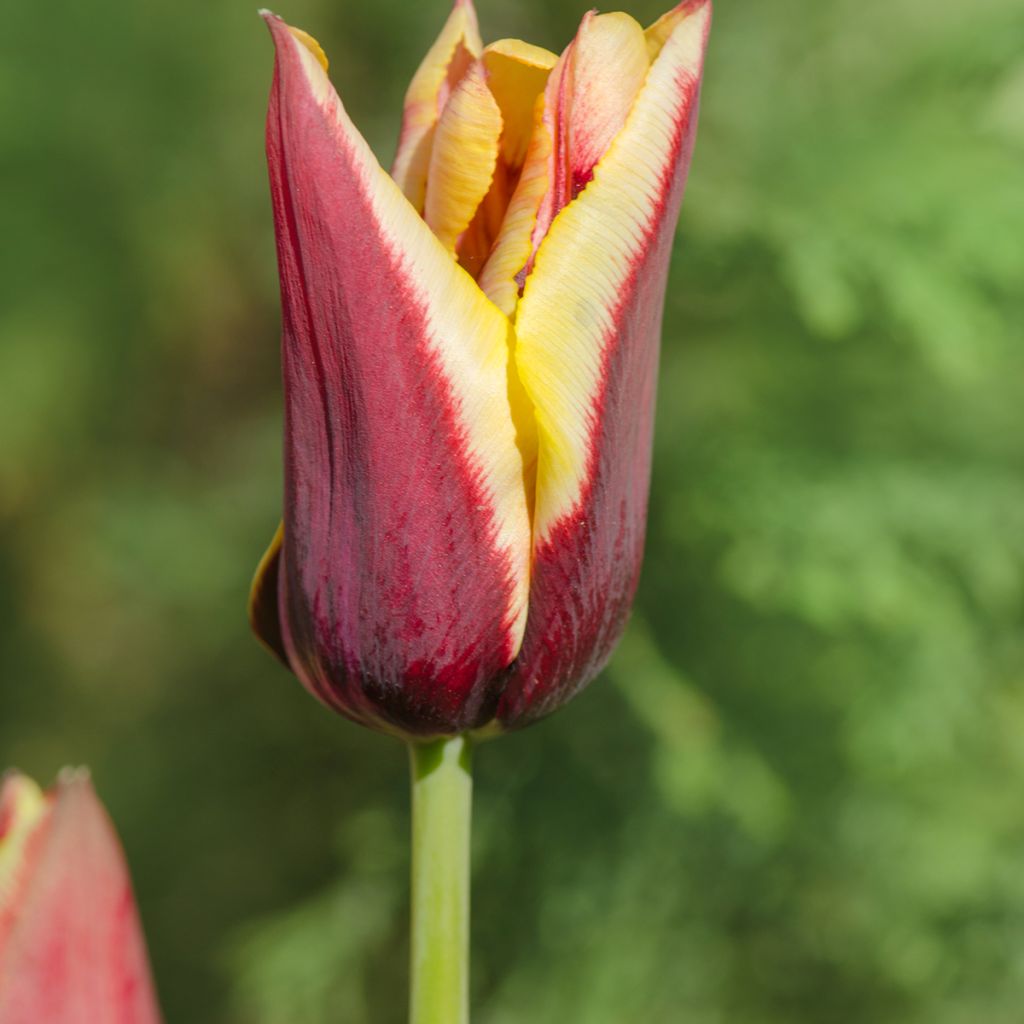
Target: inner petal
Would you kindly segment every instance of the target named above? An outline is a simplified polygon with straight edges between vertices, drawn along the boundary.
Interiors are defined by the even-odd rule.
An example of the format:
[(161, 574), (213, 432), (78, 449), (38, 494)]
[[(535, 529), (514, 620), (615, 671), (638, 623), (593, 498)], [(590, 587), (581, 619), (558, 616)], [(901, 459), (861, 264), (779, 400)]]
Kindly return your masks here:
[(537, 97), (545, 87), (548, 76), (558, 59), (556, 55), (545, 49), (514, 39), (504, 39), (491, 44), (485, 48), (482, 57), (487, 72), (488, 84), (502, 112), (504, 127), (501, 143), (501, 155), (508, 167), (518, 171), (525, 161), (533, 125), (533, 115)]
[(622, 128), (645, 81), (649, 65), (649, 43), (640, 24), (626, 14), (595, 15), (591, 12), (585, 16), (577, 35), (548, 76), (541, 104), (533, 114), (534, 123), (527, 156), (500, 232), (479, 282), (486, 292), (508, 315), (512, 316), (526, 277), (532, 270), (534, 257), (554, 218), (590, 182), (596, 166)]
[(574, 198), (592, 178), (593, 170), (623, 126), (647, 75), (649, 64), (647, 41), (639, 23), (623, 12), (598, 15), (589, 12), (583, 20), (573, 47), (570, 105), (565, 122), (570, 198)]
[(406, 93), (398, 149), (392, 166), (391, 175), (417, 211), (423, 212), (426, 183), (434, 136), (438, 120), (451, 94), (472, 63), (480, 54), (482, 47), (476, 16), (470, 0), (456, 0), (451, 13), (437, 39), (419, 66)]
[(503, 121), (500, 109), (488, 87), (483, 64), (477, 60), (470, 68), (452, 93), (437, 125), (428, 173), (424, 216), (429, 226), (449, 251), (455, 254), (459, 240), (469, 227), (494, 180)]
[(521, 286), (516, 279), (531, 257), (532, 249), (531, 241), (541, 203), (549, 189), (552, 140), (544, 121), (544, 98), (542, 94), (536, 100), (528, 152), (515, 189), (506, 211), (498, 234), (478, 282), (485, 294), (510, 318), (514, 315)]
[(459, 244), (458, 253), (460, 262), (475, 278), (479, 278), (491, 256), (495, 242), (510, 211), (510, 202), (519, 182), (534, 126), (534, 111), (538, 97), (544, 89), (548, 74), (558, 59), (553, 53), (518, 40), (497, 41), (485, 49), (481, 61), (486, 71), (487, 84), (502, 114), (502, 127), (499, 155), (490, 189), (481, 203), (473, 220)]

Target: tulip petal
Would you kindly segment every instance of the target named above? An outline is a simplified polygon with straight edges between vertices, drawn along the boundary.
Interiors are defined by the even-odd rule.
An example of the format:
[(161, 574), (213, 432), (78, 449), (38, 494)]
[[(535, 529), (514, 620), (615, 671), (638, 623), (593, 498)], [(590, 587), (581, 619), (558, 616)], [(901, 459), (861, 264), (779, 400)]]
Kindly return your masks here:
[(278, 607), (280, 556), (283, 540), (283, 522), (279, 527), (257, 567), (251, 585), (248, 604), (248, 616), (251, 629), (264, 646), (287, 667), (288, 659), (284, 646)]
[(425, 200), (427, 178), (436, 126), (452, 92), (481, 51), (482, 46), (476, 14), (471, 0), (455, 0), (454, 6), (440, 34), (415, 73), (406, 94), (398, 147), (391, 171), (392, 176), (414, 207), (422, 212)]
[(499, 155), (499, 144), (502, 133), (502, 115), (488, 86), (483, 65), (475, 61), (452, 93), (437, 125), (427, 181), (424, 218), (443, 245), (454, 255), (457, 242), (466, 230), (491, 187)]
[(594, 167), (623, 126), (641, 88), (649, 67), (648, 46), (641, 25), (623, 13), (595, 15), (592, 11), (585, 16), (577, 34), (548, 75), (541, 109), (535, 112), (536, 121), (523, 171), (492, 253), (480, 277), (481, 286), (507, 315), (512, 315), (521, 292), (524, 277), (532, 270), (534, 256), (555, 217), (590, 181)]
[[(485, 270), (500, 235), (505, 229), (511, 208), (510, 203), (517, 188), (529, 149), (537, 99), (557, 58), (553, 53), (518, 40), (505, 39), (485, 47), (480, 63), (485, 68), (487, 85), (500, 113), (502, 126), (499, 151), (491, 186), (459, 244), (458, 251), (460, 263), (478, 280)], [(510, 313), (515, 303), (496, 302), (504, 312)], [(510, 282), (522, 261), (505, 276)], [(521, 197), (516, 210), (524, 210), (524, 201)], [(528, 222), (532, 226), (536, 204)], [(504, 282), (500, 277), (497, 284), (498, 291)], [(503, 266), (500, 257), (495, 273)], [(493, 298), (487, 287), (483, 287), (484, 293)]]
[(544, 98), (542, 94), (535, 102), (532, 132), (524, 164), (495, 241), (478, 280), (479, 288), (508, 316), (512, 318), (519, 300), (520, 282), (517, 278), (530, 260), (533, 250), (533, 237), (540, 207), (549, 189), (552, 140), (544, 121)]
[(311, 692), (344, 714), (377, 727), (423, 734), (458, 732), (493, 715), (497, 681), (517, 653), (525, 623), (531, 528), (524, 487), (524, 464), (510, 401), (510, 323), (454, 261), (375, 159), (345, 112), (321, 67), (278, 18), (267, 16), (278, 54), (268, 122), (268, 152), (282, 286), (286, 435), (284, 540), (279, 563), (279, 612), (288, 662)]
[(682, 20), (694, 13), (704, 4), (707, 0), (683, 0), (678, 5), (667, 12), (658, 19), (645, 30), (649, 59), (653, 63), (660, 53), (665, 43)]
[(552, 140), (548, 190), (540, 206), (533, 234), (533, 249), (535, 253), (561, 209), (575, 198), (591, 179), (594, 167), (623, 126), (648, 72), (647, 44), (641, 26), (627, 15), (620, 13), (599, 15), (589, 12), (582, 21), (576, 37), (563, 54), (549, 81), (545, 96), (545, 122)]
[(536, 409), (539, 448), (530, 611), (523, 646), (499, 708), (499, 717), (506, 726), (523, 725), (562, 704), (601, 669), (623, 628), (639, 574), (645, 526), (656, 371), (666, 275), (676, 220), (694, 141), (703, 56), (710, 19), (710, 2), (692, 7), (669, 35), (623, 128), (596, 167), (588, 187), (560, 212), (540, 247), (516, 314), (517, 362), (522, 381)]
[(502, 39), (485, 47), (481, 60), (487, 72), (488, 85), (500, 109), (504, 126), (501, 142), (502, 157), (507, 165), (518, 170), (524, 163), (533, 126), (534, 112), (537, 98), (544, 89), (548, 76), (558, 59), (556, 55), (545, 49), (516, 39)]
[(85, 774), (65, 774), (44, 818), (34, 825), (25, 879), (10, 929), (0, 946), (0, 1021), (8, 1024), (156, 1024), (160, 1021), (127, 868), (115, 833)]
[(572, 47), (571, 110), (561, 114), (567, 121), (567, 178), (572, 199), (591, 179), (593, 170), (625, 123), (646, 77), (650, 65), (643, 28), (631, 17), (625, 13), (589, 14), (584, 18)]

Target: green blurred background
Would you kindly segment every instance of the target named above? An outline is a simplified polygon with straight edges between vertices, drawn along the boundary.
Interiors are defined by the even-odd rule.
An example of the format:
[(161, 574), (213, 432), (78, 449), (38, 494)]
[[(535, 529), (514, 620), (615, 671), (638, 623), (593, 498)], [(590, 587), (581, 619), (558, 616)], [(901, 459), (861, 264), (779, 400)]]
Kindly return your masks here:
[[(474, 1019), (482, 1024), (978, 1024), (1019, 1024), (1024, 1000), (1024, 19), (1019, 0), (717, 0), (698, 145), (669, 287), (648, 557), (633, 624), (609, 671), (564, 713), (479, 751), (475, 852)], [(278, 519), (280, 476), (277, 282), (261, 135), (273, 53), (248, 1), (10, 4), (0, 42), (0, 156), (4, 245), (0, 254), (0, 758), (46, 780), (65, 762), (89, 762), (131, 859), (162, 999), (171, 1024), (394, 1024), (404, 1018), (407, 808), (405, 751), (324, 711), (250, 639), (243, 614), (249, 576)], [(279, 11), (323, 42), (341, 95), (385, 162), (391, 158), (404, 86), (446, 14), (446, 0), (291, 0)], [(585, 6), (568, 0), (479, 0), (485, 37), (518, 36), (560, 50)], [(648, 21), (662, 12), (655, 0), (636, 0), (631, 12)]]

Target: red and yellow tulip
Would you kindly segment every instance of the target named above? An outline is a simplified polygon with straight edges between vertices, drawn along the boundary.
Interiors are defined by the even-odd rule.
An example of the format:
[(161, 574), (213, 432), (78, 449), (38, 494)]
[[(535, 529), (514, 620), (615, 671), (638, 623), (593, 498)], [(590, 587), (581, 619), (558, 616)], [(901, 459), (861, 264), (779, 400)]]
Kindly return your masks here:
[(18, 774), (7, 775), (0, 790), (0, 1021), (7, 1024), (159, 1024), (160, 1020), (128, 873), (116, 835), (88, 779), (83, 773), (65, 773), (53, 790), (43, 793), (30, 779)]
[(265, 12), (277, 50), (266, 136), (282, 289), (285, 410), (284, 522), (256, 575), (250, 607), (255, 631), (323, 702), (362, 724), (415, 737), (521, 726), (560, 707), (600, 671), (621, 634), (637, 584), (644, 540), (659, 340), (668, 261), (694, 140), (710, 1), (685, 0), (646, 30), (627, 14), (588, 14), (562, 56), (514, 39), (482, 45), (471, 0), (459, 0), (409, 87), (392, 174), (385, 173), (349, 118), (327, 75), (327, 58), (312, 37)]

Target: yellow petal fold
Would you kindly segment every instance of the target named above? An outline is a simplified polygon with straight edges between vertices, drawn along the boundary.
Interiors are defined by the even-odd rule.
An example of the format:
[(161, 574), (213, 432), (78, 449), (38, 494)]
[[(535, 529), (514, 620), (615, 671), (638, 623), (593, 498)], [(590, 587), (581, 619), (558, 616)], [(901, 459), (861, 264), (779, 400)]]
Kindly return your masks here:
[(487, 296), (509, 317), (513, 316), (519, 299), (520, 283), (516, 278), (526, 265), (533, 251), (533, 235), (541, 203), (548, 191), (552, 140), (544, 120), (544, 97), (542, 93), (535, 101), (532, 132), (526, 158), (516, 187), (508, 206), (499, 232), (489, 257), (478, 280), (478, 284)]
[[(529, 238), (539, 201), (544, 192), (546, 148), (533, 139), (544, 107), (537, 105), (550, 71), (558, 59), (553, 53), (518, 40), (505, 39), (485, 47), (481, 62), (486, 69), (488, 86), (501, 112), (503, 124), (499, 158), (492, 186), (460, 247), (460, 261), (476, 276), (484, 291), (510, 316), (518, 296), (518, 288), (513, 279), (530, 254)], [(481, 277), (491, 267), (487, 284)], [(522, 179), (525, 175), (529, 183), (523, 188)], [(528, 159), (532, 163), (529, 169), (523, 168)]]
[(525, 161), (532, 131), (537, 98), (544, 89), (548, 75), (557, 62), (557, 56), (548, 50), (514, 39), (504, 39), (488, 45), (483, 52), (482, 60), (487, 72), (488, 85), (501, 111), (504, 128), (501, 141), (501, 155), (508, 166), (518, 170)]
[(476, 14), (471, 0), (455, 0), (455, 4), (440, 34), (415, 73), (406, 94), (398, 147), (390, 174), (417, 211), (423, 210), (434, 132), (449, 97), (473, 62), (481, 54), (482, 46)]
[(498, 159), (502, 125), (501, 111), (488, 86), (483, 65), (479, 60), (472, 65), (451, 95), (436, 128), (427, 178), (424, 216), (428, 225), (448, 251), (455, 254), (457, 242), (469, 226), (492, 184)]

